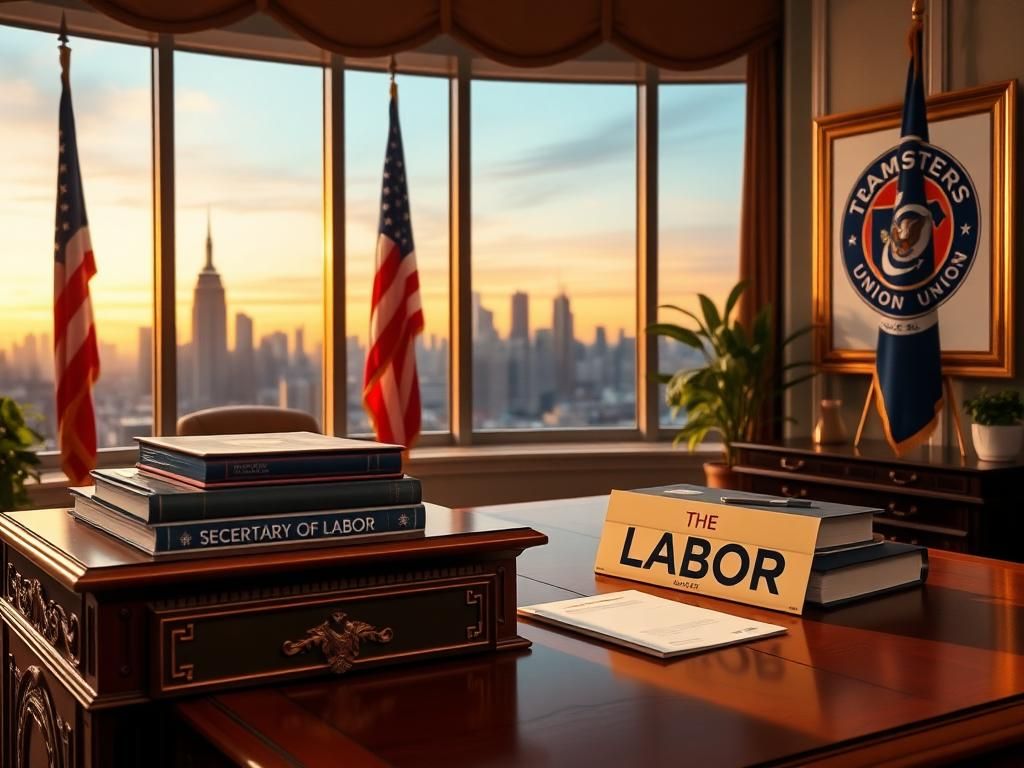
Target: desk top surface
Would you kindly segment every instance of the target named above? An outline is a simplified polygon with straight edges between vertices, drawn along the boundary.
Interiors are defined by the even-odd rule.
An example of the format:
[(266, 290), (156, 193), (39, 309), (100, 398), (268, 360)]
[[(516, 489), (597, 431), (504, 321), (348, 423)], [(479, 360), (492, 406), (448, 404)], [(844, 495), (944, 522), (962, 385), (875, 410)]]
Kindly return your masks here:
[(177, 705), (183, 716), (240, 765), (249, 759), (264, 767), (329, 765), (345, 754), (348, 765), (443, 766), (529, 765), (704, 765), (797, 764), (811, 759), (827, 765), (873, 765), (902, 755), (910, 765), (1024, 739), (1024, 566), (932, 550), (928, 585), (830, 611), (812, 611), (798, 617), (594, 575), (592, 568), (606, 501), (603, 497), (481, 508), (474, 514), (529, 526), (549, 535), (550, 545), (527, 550), (519, 559), (520, 605), (631, 588), (787, 626), (788, 634), (666, 662), (550, 627), (520, 622), (520, 634), (534, 642), (530, 652), (495, 654), (356, 675), (347, 678), (222, 694)]
[(206, 581), (214, 577), (245, 577), (259, 573), (291, 571), (348, 565), (374, 560), (405, 559), (454, 555), (463, 550), (478, 551), (520, 549), (546, 543), (543, 536), (525, 526), (427, 503), (427, 525), (422, 537), (373, 540), (341, 547), (271, 548), (249, 552), (173, 559), (154, 557), (72, 517), (66, 508), (0, 513), (0, 540), (29, 557), (65, 586), (77, 591), (97, 591), (123, 588), (142, 589), (159, 584)]

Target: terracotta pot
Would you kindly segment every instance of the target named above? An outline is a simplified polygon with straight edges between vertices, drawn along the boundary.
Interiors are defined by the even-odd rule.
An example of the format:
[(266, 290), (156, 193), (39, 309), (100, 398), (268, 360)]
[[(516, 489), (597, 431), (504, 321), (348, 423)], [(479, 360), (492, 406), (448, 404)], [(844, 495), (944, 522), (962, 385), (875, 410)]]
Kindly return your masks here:
[(711, 488), (726, 489), (735, 489), (737, 482), (737, 477), (731, 466), (723, 461), (710, 461), (703, 464), (706, 480), (706, 485)]

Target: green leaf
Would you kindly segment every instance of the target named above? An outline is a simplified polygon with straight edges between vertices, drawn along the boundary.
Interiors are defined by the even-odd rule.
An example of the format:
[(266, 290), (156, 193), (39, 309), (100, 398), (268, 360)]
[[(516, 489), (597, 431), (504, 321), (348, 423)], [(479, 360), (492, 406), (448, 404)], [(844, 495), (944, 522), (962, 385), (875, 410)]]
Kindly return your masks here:
[(722, 324), (721, 318), (716, 307), (710, 298), (703, 294), (698, 294), (698, 299), (700, 303), (706, 324), (709, 331), (713, 332), (717, 330)]
[(801, 376), (800, 376), (792, 380), (782, 382), (779, 389), (785, 390), (814, 378), (816, 374), (815, 371)]
[(727, 325), (731, 314), (741, 296), (749, 285), (749, 281), (741, 281), (734, 286), (726, 301), (724, 312), (723, 322)]
[(811, 332), (815, 326), (809, 325), (796, 330), (786, 337), (781, 343), (781, 347), (785, 347), (797, 339)]
[(666, 336), (698, 350), (703, 350), (704, 346), (697, 334), (690, 330), (677, 325), (666, 323), (658, 323), (647, 326), (646, 332), (651, 335)]
[(668, 309), (681, 313), (693, 320), (697, 325), (699, 329), (697, 333), (706, 337), (710, 338), (711, 334), (700, 317), (699, 317), (691, 311), (672, 304), (667, 304), (663, 305), (660, 305), (659, 308)]

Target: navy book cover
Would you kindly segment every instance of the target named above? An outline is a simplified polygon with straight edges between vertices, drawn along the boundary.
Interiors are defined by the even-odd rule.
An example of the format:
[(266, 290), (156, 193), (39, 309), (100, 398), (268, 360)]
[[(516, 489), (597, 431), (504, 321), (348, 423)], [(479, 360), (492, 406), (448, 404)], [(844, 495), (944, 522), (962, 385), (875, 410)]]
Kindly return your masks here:
[(198, 484), (244, 484), (248, 482), (269, 482), (318, 477), (329, 478), (388, 476), (401, 475), (403, 446), (302, 432), (259, 434), (199, 436), (144, 437), (136, 438), (140, 445), (139, 466), (148, 471)]
[(417, 479), (408, 476), (392, 479), (369, 479), (356, 482), (317, 482), (283, 485), (267, 485), (206, 490), (171, 480), (151, 476), (135, 468), (93, 470), (97, 497), (145, 522), (162, 523), (292, 512), (350, 509), (418, 504), (422, 499), (421, 485)]

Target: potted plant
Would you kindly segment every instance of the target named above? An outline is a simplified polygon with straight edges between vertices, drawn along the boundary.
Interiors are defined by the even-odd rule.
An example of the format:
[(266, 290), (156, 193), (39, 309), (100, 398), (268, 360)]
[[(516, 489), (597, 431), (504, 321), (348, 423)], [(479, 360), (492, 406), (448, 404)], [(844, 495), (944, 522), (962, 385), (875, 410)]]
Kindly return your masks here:
[(782, 391), (812, 377), (813, 371), (785, 381), (781, 374), (796, 368), (808, 366), (809, 362), (795, 362), (776, 369), (776, 354), (796, 339), (811, 331), (810, 327), (799, 329), (776, 345), (770, 304), (762, 307), (755, 317), (751, 328), (745, 327), (740, 320), (732, 318), (732, 314), (747, 285), (741, 281), (731, 291), (721, 312), (703, 293), (698, 295), (702, 317), (672, 304), (661, 307), (683, 314), (691, 321), (692, 328), (669, 323), (657, 323), (646, 328), (648, 333), (673, 339), (701, 353), (702, 365), (683, 368), (672, 374), (659, 374), (659, 380), (666, 383), (666, 401), (671, 406), (673, 417), (684, 411), (688, 420), (675, 436), (673, 444), (686, 440), (691, 452), (711, 433), (718, 433), (724, 448), (724, 461), (704, 463), (707, 484), (712, 487), (730, 487), (733, 483), (732, 467), (735, 462), (734, 444), (752, 438), (755, 426), (769, 398), (781, 395)]
[(973, 418), (972, 437), (978, 458), (985, 461), (1008, 461), (1014, 459), (1020, 452), (1024, 430), (1020, 422), (1024, 417), (1024, 404), (1018, 391), (1006, 390), (991, 394), (984, 389), (975, 397), (964, 400), (964, 411)]
[(0, 397), (0, 511), (12, 510), (28, 504), (29, 499), (25, 487), (25, 481), (30, 478), (39, 480), (36, 468), (40, 461), (33, 448), (42, 442), (42, 436), (29, 426), (19, 405), (10, 397)]

